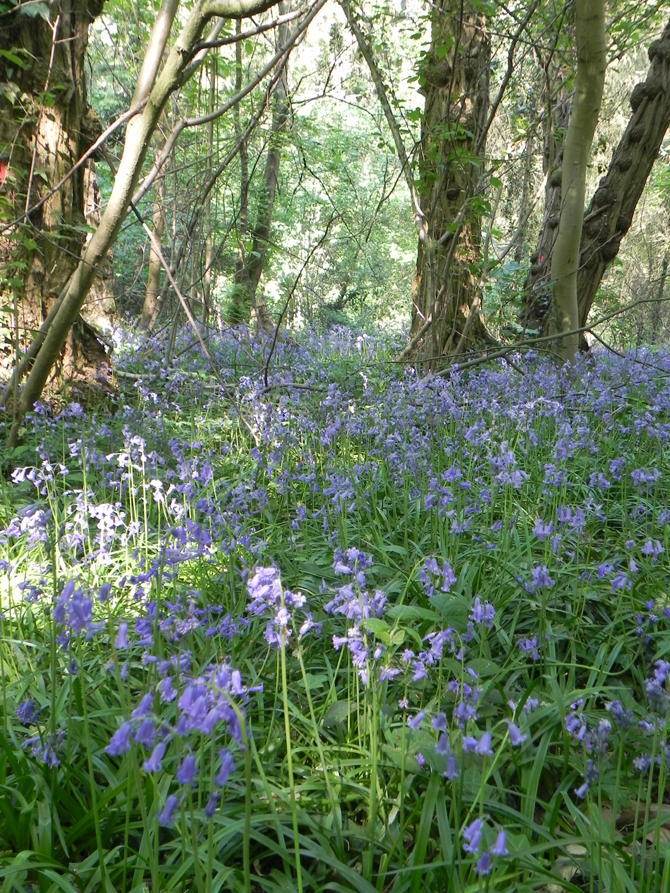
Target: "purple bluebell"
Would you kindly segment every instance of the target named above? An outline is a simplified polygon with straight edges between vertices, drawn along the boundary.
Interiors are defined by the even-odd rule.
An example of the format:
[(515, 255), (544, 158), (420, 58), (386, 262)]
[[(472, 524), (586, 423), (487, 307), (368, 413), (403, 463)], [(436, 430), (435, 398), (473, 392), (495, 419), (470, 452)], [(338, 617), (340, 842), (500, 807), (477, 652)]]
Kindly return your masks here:
[(162, 771), (162, 763), (167, 747), (166, 743), (160, 741), (154, 748), (150, 756), (144, 761), (143, 768), (148, 772), (158, 772)]
[(510, 742), (512, 746), (517, 747), (523, 744), (527, 740), (528, 736), (522, 733), (518, 727), (514, 722), (508, 722), (508, 730)]
[(540, 657), (538, 646), (537, 636), (530, 638), (522, 638), (518, 640), (518, 645), (524, 653), (526, 653), (533, 661), (539, 661)]
[(160, 814), (158, 821), (161, 826), (168, 827), (174, 824), (174, 814), (179, 804), (179, 800), (178, 796), (173, 794), (173, 795), (168, 796), (164, 808)]
[(574, 711), (568, 715), (565, 721), (566, 729), (572, 737), (579, 741), (583, 741), (587, 733), (587, 724), (582, 714)]
[(207, 804), (205, 808), (205, 814), (208, 819), (211, 819), (214, 815), (216, 811), (218, 804), (221, 799), (221, 794), (215, 790), (211, 794)]
[(417, 730), (421, 725), (426, 715), (426, 711), (421, 711), (413, 717), (407, 720), (407, 724), (409, 728), (413, 730)]
[(506, 832), (502, 830), (498, 832), (498, 833), (495, 845), (489, 850), (492, 856), (504, 857), (509, 855), (506, 845)]
[(485, 732), (477, 745), (475, 752), (480, 755), (484, 756), (493, 757), (494, 753), (491, 747), (492, 739), (490, 732)]
[(142, 699), (137, 708), (133, 711), (131, 715), (133, 719), (140, 719), (149, 716), (152, 710), (153, 700), (153, 694), (148, 692)]
[(156, 735), (156, 731), (154, 722), (148, 719), (145, 719), (135, 733), (135, 741), (143, 745), (147, 750), (153, 746)]
[(195, 754), (189, 753), (185, 757), (176, 774), (177, 779), (181, 784), (188, 785), (192, 785), (199, 772), (197, 765), (197, 759)]
[(446, 778), (451, 781), (459, 777), (460, 773), (457, 764), (455, 755), (452, 753), (447, 753), (447, 763), (445, 772), (443, 773)]
[(483, 623), (488, 629), (492, 626), (497, 613), (493, 607), (489, 602), (482, 604), (480, 597), (477, 596), (474, 602), (473, 609), (470, 615), (470, 620), (479, 624)]
[(219, 787), (223, 787), (226, 784), (231, 773), (234, 769), (234, 761), (232, 756), (228, 749), (222, 748), (219, 753), (221, 764), (219, 772), (215, 778), (215, 782)]
[(118, 632), (114, 647), (117, 649), (125, 649), (130, 647), (127, 636), (128, 632), (128, 623), (124, 621), (120, 623)]
[(31, 698), (26, 698), (19, 706), (16, 710), (16, 714), (22, 725), (27, 726), (34, 724), (38, 718), (39, 712), (39, 708)]
[(131, 748), (131, 741), (133, 733), (133, 724), (130, 722), (126, 722), (115, 732), (105, 750), (110, 756), (119, 756)]
[(466, 842), (463, 846), (464, 851), (475, 854), (479, 852), (482, 838), (482, 830), (485, 822), (479, 818), (473, 821), (470, 826), (463, 829), (461, 833), (463, 838)]
[(492, 868), (492, 859), (489, 852), (485, 851), (481, 856), (475, 868), (476, 873), (483, 876), (487, 876), (490, 872)]
[(171, 703), (178, 695), (178, 691), (173, 688), (172, 678), (170, 676), (166, 676), (158, 685), (157, 689), (161, 700), (165, 703)]
[(599, 771), (593, 760), (588, 760), (586, 774), (584, 783), (579, 788), (575, 789), (575, 793), (580, 799), (584, 799), (587, 793), (598, 779), (599, 777)]

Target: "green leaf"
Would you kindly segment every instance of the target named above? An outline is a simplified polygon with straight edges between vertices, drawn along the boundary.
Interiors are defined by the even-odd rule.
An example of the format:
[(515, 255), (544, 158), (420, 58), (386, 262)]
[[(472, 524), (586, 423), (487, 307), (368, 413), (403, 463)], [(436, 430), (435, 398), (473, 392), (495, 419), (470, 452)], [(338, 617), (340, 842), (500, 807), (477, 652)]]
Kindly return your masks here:
[(337, 725), (341, 725), (347, 722), (352, 708), (351, 702), (344, 700), (337, 700), (328, 709), (323, 717), (322, 724), (325, 728), (331, 728)]
[(16, 53), (11, 50), (6, 50), (0, 49), (0, 58), (6, 59), (18, 67), (22, 69), (25, 65), (25, 61), (19, 57)]
[(396, 621), (412, 623), (418, 620), (426, 620), (434, 622), (439, 621), (440, 617), (437, 612), (429, 609), (413, 605), (406, 605), (394, 605), (386, 612), (386, 616)]
[(21, 13), (31, 18), (35, 18), (39, 17), (48, 21), (50, 12), (50, 8), (48, 4), (44, 2), (33, 2), (33, 0), (29, 0), (29, 3), (22, 4), (18, 7)]
[(387, 644), (391, 644), (391, 640), (390, 629), (387, 623), (382, 620), (374, 618), (364, 620), (364, 625), (367, 630), (375, 635), (374, 636)]

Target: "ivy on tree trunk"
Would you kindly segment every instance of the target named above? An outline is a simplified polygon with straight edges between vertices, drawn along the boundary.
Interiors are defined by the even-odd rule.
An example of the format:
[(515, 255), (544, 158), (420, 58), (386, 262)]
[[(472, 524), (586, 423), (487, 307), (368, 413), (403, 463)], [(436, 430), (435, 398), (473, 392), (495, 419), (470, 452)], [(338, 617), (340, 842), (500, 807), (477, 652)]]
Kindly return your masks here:
[(421, 207), (425, 215), (428, 238), (420, 239), (412, 294), (413, 306), (410, 342), (415, 342), (414, 357), (430, 365), (446, 354), (456, 354), (482, 344), (488, 338), (481, 319), (478, 268), (481, 238), (481, 217), (485, 205), (478, 193), (484, 150), (481, 138), (485, 131), (489, 101), (490, 44), (486, 33), (484, 16), (471, 4), (452, 5), (443, 0), (433, 6), (431, 44), (421, 69), (421, 84), (425, 99), (419, 165)]

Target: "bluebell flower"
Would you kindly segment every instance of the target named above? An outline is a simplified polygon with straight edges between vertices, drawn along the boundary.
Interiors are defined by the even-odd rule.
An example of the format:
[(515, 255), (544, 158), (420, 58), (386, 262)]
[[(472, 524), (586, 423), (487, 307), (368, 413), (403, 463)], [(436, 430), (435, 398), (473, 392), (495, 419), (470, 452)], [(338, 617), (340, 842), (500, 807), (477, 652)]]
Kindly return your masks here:
[(455, 755), (452, 753), (447, 753), (447, 764), (445, 772), (443, 773), (446, 778), (451, 781), (459, 777), (460, 774), (458, 768)]
[(158, 690), (161, 700), (165, 703), (170, 703), (178, 696), (178, 692), (173, 687), (172, 679), (170, 676), (166, 676), (158, 685)]
[(153, 721), (145, 719), (141, 724), (135, 735), (135, 741), (141, 744), (148, 749), (153, 746), (156, 735), (156, 730)]
[(483, 623), (488, 629), (492, 626), (497, 613), (493, 607), (489, 602), (482, 604), (479, 595), (475, 599), (472, 613), (470, 615), (470, 620), (476, 623)]
[(131, 740), (133, 732), (133, 724), (130, 722), (126, 722), (115, 732), (109, 744), (105, 749), (110, 756), (119, 756), (131, 748)]
[(197, 765), (197, 759), (195, 754), (189, 753), (185, 757), (176, 774), (177, 779), (181, 784), (190, 785), (194, 782), (195, 778), (199, 772)]
[(551, 588), (555, 585), (555, 581), (550, 577), (548, 569), (546, 565), (542, 565), (533, 569), (531, 573), (531, 592), (546, 588)]
[(38, 718), (39, 712), (39, 708), (31, 698), (26, 698), (19, 706), (16, 710), (16, 714), (22, 725), (27, 726), (34, 724)]
[(232, 756), (228, 749), (224, 748), (219, 751), (219, 757), (221, 761), (221, 766), (218, 774), (215, 778), (215, 782), (219, 787), (223, 787), (227, 782), (230, 775), (234, 769), (234, 761)]
[(128, 630), (128, 623), (124, 621), (120, 623), (117, 637), (115, 641), (115, 649), (125, 649), (130, 647), (127, 636)]
[(148, 693), (143, 697), (141, 702), (131, 715), (133, 719), (140, 719), (149, 716), (152, 710), (153, 698), (153, 693)]
[(584, 799), (588, 791), (599, 778), (599, 771), (592, 760), (587, 760), (587, 769), (584, 784), (575, 790), (575, 794), (581, 799)]
[(221, 799), (221, 794), (215, 790), (211, 795), (205, 808), (205, 814), (208, 819), (211, 819), (214, 815), (216, 811), (217, 806)]
[(579, 741), (583, 741), (587, 733), (587, 724), (582, 714), (574, 711), (568, 715), (565, 721), (566, 729), (572, 737)]
[(158, 772), (162, 771), (162, 761), (166, 752), (167, 746), (164, 742), (159, 742), (155, 747), (151, 755), (144, 761), (143, 768), (148, 772)]
[(611, 714), (616, 724), (621, 731), (625, 731), (631, 728), (634, 722), (634, 717), (631, 711), (624, 708), (620, 701), (613, 702), (609, 702), (605, 705), (605, 709)]
[(161, 826), (168, 827), (174, 823), (174, 814), (179, 804), (179, 800), (178, 796), (173, 794), (173, 795), (168, 796), (164, 808), (160, 814), (158, 821)]
[(414, 730), (418, 729), (421, 725), (426, 715), (426, 711), (421, 711), (413, 717), (407, 720), (407, 724), (410, 729)]
[(526, 741), (528, 736), (522, 733), (518, 727), (514, 722), (508, 722), (508, 730), (510, 742), (514, 747), (518, 747)]
[(538, 662), (540, 658), (537, 636), (530, 638), (522, 638), (518, 640), (518, 645), (524, 653), (528, 654), (531, 659)]
[(554, 531), (554, 522), (545, 523), (539, 518), (535, 523), (533, 531), (534, 535), (543, 543)]
[(506, 845), (506, 832), (502, 830), (498, 832), (496, 843), (490, 850), (491, 855), (495, 856), (504, 857), (509, 855)]
[(465, 753), (472, 753), (476, 752), (479, 742), (477, 738), (473, 736), (464, 736), (462, 740), (463, 749)]
[(479, 741), (475, 750), (476, 753), (483, 756), (493, 757), (494, 753), (491, 747), (492, 740), (490, 732), (485, 732), (482, 736), (481, 740)]
[(475, 873), (485, 876), (490, 873), (492, 866), (492, 859), (489, 852), (485, 851), (481, 856), (475, 868)]
[(482, 838), (482, 830), (485, 822), (479, 818), (474, 820), (471, 824), (462, 830), (462, 836), (466, 842), (463, 846), (464, 851), (475, 854), (479, 852)]

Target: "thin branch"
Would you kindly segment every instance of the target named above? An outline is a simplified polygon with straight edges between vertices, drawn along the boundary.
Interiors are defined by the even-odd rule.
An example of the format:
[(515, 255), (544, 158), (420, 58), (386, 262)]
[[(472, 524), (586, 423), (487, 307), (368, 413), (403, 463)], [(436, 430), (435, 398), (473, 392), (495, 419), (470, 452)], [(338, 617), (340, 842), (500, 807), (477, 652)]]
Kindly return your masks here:
[(142, 200), (151, 187), (156, 177), (167, 160), (181, 132), (185, 129), (207, 123), (222, 116), (237, 104), (256, 88), (282, 58), (289, 53), (295, 43), (328, 0), (317, 0), (296, 29), (291, 34), (285, 46), (281, 47), (257, 75), (240, 91), (223, 105), (211, 113), (195, 118), (185, 118), (177, 123), (165, 143), (162, 151), (155, 161), (153, 166), (135, 193), (132, 200), (136, 206)]
[(289, 304), (301, 277), (309, 262), (317, 250), (319, 249), (326, 239), (330, 228), (333, 223), (340, 216), (334, 213), (329, 220), (322, 235), (310, 250), (307, 257), (298, 273), (290, 290), (276, 325), (272, 342), (263, 373), (265, 387), (269, 388), (269, 367), (277, 343), (280, 327), (284, 317), (288, 309)]
[(215, 49), (234, 44), (238, 42), (261, 34), (267, 31), (275, 28), (280, 24), (287, 22), (299, 17), (303, 14), (303, 10), (296, 10), (292, 12), (278, 17), (270, 22), (231, 36), (217, 40), (211, 37), (196, 46), (193, 51), (193, 56), (203, 50)]

